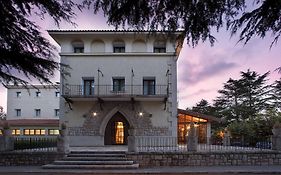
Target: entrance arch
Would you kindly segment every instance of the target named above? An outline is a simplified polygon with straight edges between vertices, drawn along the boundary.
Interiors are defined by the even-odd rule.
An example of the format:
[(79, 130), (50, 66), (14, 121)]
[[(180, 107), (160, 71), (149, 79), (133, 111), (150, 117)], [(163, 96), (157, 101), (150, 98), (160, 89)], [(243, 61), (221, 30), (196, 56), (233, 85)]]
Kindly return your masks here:
[(128, 121), (127, 120), (120, 112), (116, 112), (108, 122), (105, 129), (104, 140), (104, 144), (107, 145), (127, 145), (128, 130), (130, 126)]

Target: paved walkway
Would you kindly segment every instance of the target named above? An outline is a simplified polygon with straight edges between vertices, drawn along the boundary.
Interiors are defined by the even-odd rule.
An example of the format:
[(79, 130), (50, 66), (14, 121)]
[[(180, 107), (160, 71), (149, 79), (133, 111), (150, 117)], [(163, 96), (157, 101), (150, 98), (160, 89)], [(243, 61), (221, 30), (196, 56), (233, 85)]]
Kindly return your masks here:
[(163, 174), (161, 175), (168, 174), (202, 174), (200, 175), (207, 174), (246, 174), (281, 174), (281, 166), (219, 166), (197, 167), (167, 167), (153, 168), (149, 168), (141, 169), (143, 168), (128, 170), (81, 170), (83, 169), (75, 170), (70, 169), (60, 170), (55, 170), (43, 169), (38, 166), (11, 166), (1, 167), (0, 165), (0, 175), (19, 174), (23, 175), (28, 174), (28, 175), (33, 174), (38, 174), (43, 175), (47, 174), (51, 175), (61, 174), (59, 175), (66, 174), (73, 175), (77, 174), (81, 175), (98, 174), (128, 174)]

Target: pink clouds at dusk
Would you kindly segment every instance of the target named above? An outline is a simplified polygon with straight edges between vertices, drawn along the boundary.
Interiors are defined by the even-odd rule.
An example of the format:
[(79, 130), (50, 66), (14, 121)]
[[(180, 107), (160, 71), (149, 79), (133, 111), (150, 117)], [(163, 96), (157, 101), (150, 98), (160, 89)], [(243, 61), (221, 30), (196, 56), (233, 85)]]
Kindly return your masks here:
[[(280, 55), (281, 57), (281, 45), (280, 41), (270, 49), (270, 45), (273, 38), (267, 37), (263, 39), (255, 38), (246, 45), (242, 43), (237, 43), (238, 40), (236, 36), (230, 37), (230, 33), (222, 30), (218, 33), (213, 33), (218, 40), (212, 48), (208, 42), (199, 44), (198, 46), (194, 48), (190, 47), (185, 43), (178, 60), (178, 95), (179, 107), (182, 108), (190, 107), (194, 105), (203, 98), (211, 102), (218, 95), (217, 91), (222, 88), (224, 83), (230, 78), (239, 78), (240, 71), (247, 71), (247, 69), (257, 71), (260, 75), (270, 70), (269, 82), (273, 82), (281, 77), (281, 75), (274, 71), (277, 67), (281, 66)], [(77, 25), (75, 29), (114, 29), (114, 27), (106, 25), (106, 19), (101, 15), (92, 15), (92, 12), (88, 11), (83, 11), (83, 13), (79, 12), (78, 11), (76, 19), (73, 20)], [(42, 20), (37, 17), (30, 17), (40, 27), (43, 34), (54, 43), (48, 35), (46, 30), (58, 28), (52, 20), (46, 17), (46, 18)], [(6, 95), (6, 90), (4, 87), (0, 87), (0, 106), (2, 106), (6, 109), (7, 98)], [(59, 29), (74, 29), (73, 25), (62, 22)], [(53, 80), (54, 82), (60, 80), (57, 75)]]

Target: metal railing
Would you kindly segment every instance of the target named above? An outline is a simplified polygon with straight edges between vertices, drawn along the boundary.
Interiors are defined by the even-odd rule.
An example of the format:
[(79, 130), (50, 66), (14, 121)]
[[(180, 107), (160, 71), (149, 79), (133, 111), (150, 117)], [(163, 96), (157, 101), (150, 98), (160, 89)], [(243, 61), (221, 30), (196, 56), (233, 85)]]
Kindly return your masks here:
[(125, 85), (121, 87), (115, 87), (112, 85), (96, 85), (92, 87), (80, 85), (64, 85), (62, 95), (71, 96), (106, 96), (127, 95), (136, 95), (151, 96), (164, 95), (168, 95), (168, 86), (166, 85), (142, 86), (144, 85)]
[[(230, 138), (228, 143), (222, 141), (213, 140), (215, 139), (206, 138), (207, 143), (198, 143), (197, 148), (197, 152), (226, 152), (239, 151), (243, 152), (254, 151), (270, 151), (272, 148), (272, 139), (268, 137), (269, 138), (264, 138), (260, 139), (256, 138), (245, 139), (239, 138)], [(136, 136), (136, 142), (137, 148), (139, 152), (188, 152), (188, 147), (187, 142), (180, 142), (179, 137), (170, 137), (150, 136)]]
[(57, 138), (14, 138), (14, 150), (27, 151), (55, 151), (57, 146)]
[(178, 144), (178, 138), (176, 137), (167, 137), (149, 136), (138, 136), (137, 138), (136, 136), (136, 141), (137, 147), (139, 152), (182, 152), (187, 151), (187, 146), (184, 144)]
[(272, 149), (272, 141), (271, 137), (259, 138), (246, 138), (240, 137), (238, 138), (232, 138), (220, 140), (215, 139), (211, 138), (207, 138), (208, 141), (209, 139), (209, 144), (199, 144), (198, 147), (198, 151), (205, 151), (209, 152), (216, 151), (268, 151)]

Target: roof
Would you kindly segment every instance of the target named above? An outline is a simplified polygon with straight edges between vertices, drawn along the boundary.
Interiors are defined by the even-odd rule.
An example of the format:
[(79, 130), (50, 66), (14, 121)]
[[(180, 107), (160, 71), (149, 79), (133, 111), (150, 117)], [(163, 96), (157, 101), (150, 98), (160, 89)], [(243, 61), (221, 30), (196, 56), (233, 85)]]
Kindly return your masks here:
[(59, 84), (50, 85), (46, 85), (43, 84), (39, 85), (7, 85), (6, 88), (9, 89), (59, 89)]
[(17, 119), (15, 120), (10, 120), (0, 121), (0, 126), (3, 126), (5, 122), (8, 122), (9, 126), (13, 127), (18, 126), (35, 126), (33, 127), (42, 126), (49, 126), (58, 127), (59, 125), (59, 119)]
[(95, 32), (100, 33), (98, 32), (102, 33), (106, 32), (110, 33), (114, 32), (121, 33), (127, 32), (128, 33), (157, 33), (155, 32), (160, 33), (172, 33), (183, 32), (183, 30), (169, 31), (171, 30), (78, 30), (80, 29), (73, 30), (69, 29), (71, 30), (63, 30), (59, 29), (61, 30), (46, 30), (50, 33), (51, 32)]
[(182, 114), (189, 115), (193, 117), (201, 118), (212, 122), (212, 121), (217, 122), (221, 122), (221, 119), (213, 116), (200, 113), (188, 110), (178, 109), (178, 114)]

